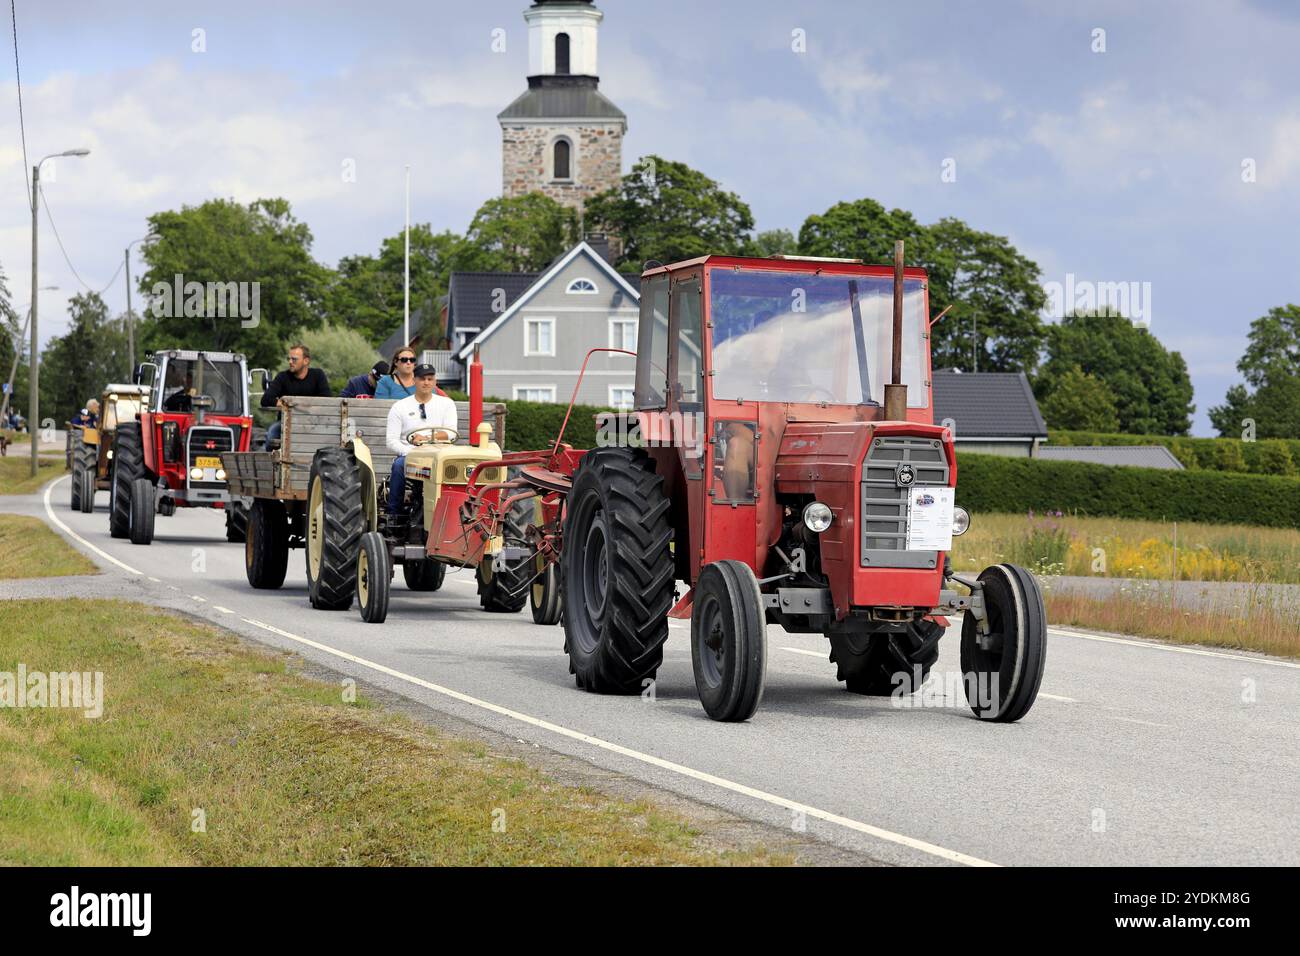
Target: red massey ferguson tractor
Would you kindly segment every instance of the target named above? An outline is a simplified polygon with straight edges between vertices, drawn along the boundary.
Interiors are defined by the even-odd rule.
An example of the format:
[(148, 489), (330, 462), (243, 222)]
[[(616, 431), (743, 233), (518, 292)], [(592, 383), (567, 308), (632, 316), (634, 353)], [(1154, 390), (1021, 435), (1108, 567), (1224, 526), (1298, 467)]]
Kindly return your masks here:
[[(720, 721), (746, 720), (758, 706), (764, 689), (768, 625), (827, 636), (838, 677), (851, 692), (869, 695), (914, 694), (935, 662), (948, 615), (963, 612), (960, 657), (968, 701), (979, 718), (1011, 722), (1025, 716), (1036, 698), (1045, 662), (1046, 624), (1041, 590), (1028, 571), (1002, 563), (972, 577), (954, 574), (949, 559), (953, 534), (964, 531), (970, 517), (954, 503), (957, 473), (952, 431), (933, 422), (927, 277), (921, 269), (903, 269), (901, 245), (893, 270), (841, 259), (706, 257), (648, 269), (643, 275), (634, 410), (601, 421), (598, 447), (584, 453), (557, 442), (548, 452), (504, 456), (516, 477), (504, 484), (500, 510), (533, 497), (539, 519), (527, 529), (534, 569), (531, 594), (535, 621), (563, 620), (569, 664), (579, 687), (601, 693), (637, 693), (656, 676), (671, 617), (690, 618), (695, 682), (707, 714)], [(691, 589), (676, 600), (678, 579)]]
[(151, 386), (149, 405), (135, 421), (119, 422), (112, 447), (109, 521), (111, 536), (149, 545), (154, 537), (155, 514), (172, 515), (177, 507), (227, 509), (227, 539), (243, 540), (238, 525), (232, 521), (232, 502), (220, 456), (223, 452), (249, 450), (252, 425), (248, 400), (248, 371), (244, 355), (234, 353), (172, 350), (158, 352), (136, 372), (137, 381)]

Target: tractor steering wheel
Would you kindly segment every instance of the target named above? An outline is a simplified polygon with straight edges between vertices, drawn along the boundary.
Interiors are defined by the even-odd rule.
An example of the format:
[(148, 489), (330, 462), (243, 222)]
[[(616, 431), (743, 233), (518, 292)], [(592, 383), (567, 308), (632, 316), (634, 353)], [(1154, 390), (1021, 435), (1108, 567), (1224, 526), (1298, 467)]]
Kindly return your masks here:
[[(837, 403), (839, 400), (838, 396), (830, 389), (824, 386), (813, 383), (801, 383), (793, 387), (792, 391), (801, 392), (807, 394), (823, 394), (827, 397), (823, 400), (829, 403)], [(824, 399), (806, 398), (799, 401), (807, 401), (812, 402), (821, 401)]]
[[(444, 426), (426, 426), (409, 431), (405, 436), (406, 441), (413, 444), (428, 444), (435, 443), (435, 433), (444, 432), (450, 436), (445, 443), (452, 443), (459, 436), (456, 429)], [(417, 436), (422, 436), (426, 441), (419, 443), (413, 442), (412, 439)]]

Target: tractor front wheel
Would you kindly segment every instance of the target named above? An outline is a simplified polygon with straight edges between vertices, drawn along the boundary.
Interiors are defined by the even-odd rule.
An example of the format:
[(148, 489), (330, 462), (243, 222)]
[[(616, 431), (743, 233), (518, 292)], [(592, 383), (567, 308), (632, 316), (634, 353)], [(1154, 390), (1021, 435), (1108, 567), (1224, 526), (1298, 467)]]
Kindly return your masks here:
[(1036, 699), (1045, 666), (1047, 627), (1042, 592), (1035, 578), (1026, 570), (1016, 565), (1002, 564), (987, 568), (977, 577), (982, 586), (988, 634), (981, 634), (974, 613), (964, 614), (960, 651), (962, 672), (969, 705), (980, 719), (1001, 722), (1016, 722), (1029, 711)]
[(391, 558), (383, 535), (378, 532), (366, 532), (361, 537), (356, 576), (357, 599), (362, 619), (368, 623), (383, 623), (388, 612), (392, 572)]
[(668, 613), (673, 601), (675, 565), (671, 549), (670, 501), (663, 490), (663, 478), (645, 451), (618, 447), (596, 448), (584, 456), (574, 478), (564, 524), (561, 573), (565, 646), (578, 687), (601, 693), (638, 693), (656, 674), (668, 634)]
[(757, 709), (763, 694), (767, 653), (765, 610), (757, 579), (748, 565), (736, 560), (721, 560), (708, 565), (703, 569), (695, 588), (691, 626), (693, 668), (698, 696), (708, 715), (718, 721), (737, 722), (749, 719)]
[(546, 563), (545, 558), (540, 554), (534, 559), (533, 570), (535, 577), (530, 589), (529, 602), (534, 623), (549, 626), (560, 622), (562, 615), (562, 599), (559, 566), (555, 563)]
[(80, 491), (78, 495), (80, 512), (87, 514), (93, 513), (96, 489), (95, 482), (95, 472), (93, 468), (89, 470), (83, 469), (74, 477), (74, 483), (80, 483)]
[(444, 582), (446, 567), (444, 563), (431, 559), (415, 560), (402, 563), (403, 575), (407, 588), (412, 591), (430, 592), (439, 590)]
[[(498, 570), (493, 567), (495, 559), (489, 556), (482, 560), (477, 571), (476, 578), (481, 607), (487, 612), (516, 613), (521, 610), (528, 599), (526, 586), (530, 576), (530, 565), (526, 558), (506, 562), (504, 567)], [(527, 547), (526, 531), (532, 511), (527, 502), (517, 502), (505, 517), (503, 531), (504, 545), (508, 547)]]
[(249, 512), (241, 500), (231, 500), (225, 507), (225, 525), (226, 541), (233, 543), (243, 543), (246, 539), (249, 516)]
[(256, 498), (248, 514), (245, 539), (245, 553), (246, 573), (250, 586), (256, 589), (279, 589), (283, 584), (286, 576), (289, 553), (289, 526), (285, 506), (281, 500)]
[(867, 696), (891, 696), (896, 693), (907, 695), (915, 693), (924, 683), (938, 656), (938, 641), (945, 630), (934, 621), (921, 620), (911, 623), (903, 632), (853, 633), (827, 633), (831, 646), (830, 660), (837, 665), (837, 680), (843, 681), (848, 691)]
[(309, 483), (306, 560), (310, 600), (314, 608), (326, 610), (346, 610), (351, 606), (355, 590), (360, 539), (365, 527), (360, 472), (352, 452), (343, 446), (319, 449), (313, 458)]
[(140, 422), (120, 423), (114, 434), (109, 513), (110, 535), (114, 538), (127, 538), (130, 534), (131, 499), (133, 481), (144, 475), (141, 429)]
[(134, 545), (151, 545), (154, 534), (156, 511), (156, 492), (154, 483), (148, 477), (139, 477), (132, 482), (130, 494), (130, 510), (128, 522), (130, 540)]

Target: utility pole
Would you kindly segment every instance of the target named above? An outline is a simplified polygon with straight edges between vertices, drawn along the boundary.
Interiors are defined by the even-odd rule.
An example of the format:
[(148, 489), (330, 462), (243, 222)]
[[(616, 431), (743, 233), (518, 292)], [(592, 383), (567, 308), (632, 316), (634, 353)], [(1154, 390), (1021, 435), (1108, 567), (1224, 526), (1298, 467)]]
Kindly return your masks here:
[(977, 318), (975, 314), (972, 314), (972, 350), (973, 372), (978, 373), (977, 330)]
[(135, 367), (135, 355), (133, 322), (131, 302), (131, 289), (130, 266), (129, 261), (130, 245), (124, 251), (126, 282), (126, 318), (128, 341), (128, 355), (129, 359), (128, 380), (133, 378)]
[(37, 264), (38, 254), (38, 198), (40, 162), (33, 166), (31, 207), (32, 211), (32, 232), (31, 277), (32, 299), (29, 311), (30, 343), (31, 354), (29, 380), (29, 407), (28, 428), (30, 436), (30, 476), (35, 477), (38, 471), (39, 439), (38, 433), (39, 415), (39, 356), (37, 314), (38, 292)]
[(404, 290), (404, 337), (403, 345), (409, 346), (411, 341), (409, 326), (410, 310), (410, 277), (409, 270), (410, 248), (410, 166), (408, 163), (405, 167), (406, 189), (405, 216)]

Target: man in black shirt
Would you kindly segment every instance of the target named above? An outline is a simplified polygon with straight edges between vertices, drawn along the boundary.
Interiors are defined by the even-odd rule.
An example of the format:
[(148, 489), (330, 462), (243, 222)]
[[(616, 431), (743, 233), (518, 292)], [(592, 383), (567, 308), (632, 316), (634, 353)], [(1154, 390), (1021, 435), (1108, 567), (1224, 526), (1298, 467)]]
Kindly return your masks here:
[[(260, 404), (262, 408), (274, 408), (281, 397), (291, 396), (328, 397), (332, 395), (325, 372), (310, 367), (310, 351), (305, 345), (297, 344), (290, 348), (288, 355), (288, 369), (277, 374), (263, 394)], [(272, 450), (274, 441), (280, 438), (282, 425), (278, 420), (267, 431), (265, 450)]]

